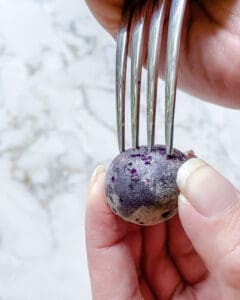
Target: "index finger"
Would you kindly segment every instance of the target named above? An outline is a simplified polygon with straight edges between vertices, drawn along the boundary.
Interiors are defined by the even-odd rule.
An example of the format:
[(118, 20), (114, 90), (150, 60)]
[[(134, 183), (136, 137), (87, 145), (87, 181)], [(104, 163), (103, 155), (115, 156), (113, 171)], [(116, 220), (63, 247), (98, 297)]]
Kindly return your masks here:
[(86, 0), (86, 2), (88, 6), (96, 18), (104, 28), (108, 31), (113, 35), (116, 35), (120, 25), (122, 8), (124, 3), (124, 0)]

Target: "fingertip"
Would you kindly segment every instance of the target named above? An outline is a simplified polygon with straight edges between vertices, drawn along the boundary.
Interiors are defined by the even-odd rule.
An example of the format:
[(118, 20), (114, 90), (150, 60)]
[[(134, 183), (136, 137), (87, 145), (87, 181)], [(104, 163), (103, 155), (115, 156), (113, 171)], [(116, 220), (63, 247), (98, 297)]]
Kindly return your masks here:
[(100, 165), (98, 166), (97, 166), (93, 172), (91, 177), (90, 179), (88, 193), (88, 198), (92, 198), (91, 196), (95, 192), (96, 186), (98, 190), (99, 188), (99, 182), (101, 185), (102, 177), (106, 175), (105, 174), (106, 170), (104, 166)]
[[(238, 223), (240, 212), (239, 206), (239, 198), (238, 200), (232, 191), (233, 187), (221, 177), (222, 182), (217, 182), (222, 184), (218, 185), (218, 190), (215, 189), (215, 184), (207, 179), (210, 183), (210, 192), (206, 186), (207, 185), (201, 185), (203, 191), (200, 196), (198, 195), (194, 195), (194, 200), (189, 198), (182, 194), (179, 195), (179, 217), (184, 230), (192, 243), (196, 251), (203, 260), (208, 270), (216, 270), (216, 266), (220, 266), (219, 262), (223, 260), (229, 252), (232, 253), (232, 250), (237, 243), (239, 228), (239, 221)], [(224, 209), (224, 211), (220, 213), (223, 206), (221, 202), (223, 199), (227, 199), (228, 205), (232, 203), (238, 204), (231, 208), (234, 209)], [(206, 203), (211, 205), (214, 208), (208, 208), (206, 212)], [(196, 201), (197, 197), (202, 203), (196, 206)], [(203, 215), (203, 209), (205, 209), (205, 213)], [(231, 197), (235, 197), (235, 199), (231, 199)], [(222, 207), (220, 210), (218, 206)]]
[(104, 186), (105, 172), (105, 168), (102, 166), (97, 166), (92, 175), (90, 180), (88, 193), (87, 198), (85, 217), (86, 229), (87, 231), (93, 228), (95, 231), (96, 224), (99, 223), (99, 217), (101, 220), (101, 216), (107, 214), (105, 213), (109, 213), (109, 208), (107, 204)]
[(177, 175), (177, 185), (183, 195), (184, 193), (184, 195), (188, 193), (188, 184), (190, 179), (194, 173), (198, 171), (201, 167), (203, 167), (207, 165), (204, 161), (198, 158), (191, 158), (185, 162), (180, 168)]
[(102, 166), (96, 168), (91, 179), (91, 183), (89, 189), (88, 197), (85, 216), (85, 224), (87, 244), (89, 246), (90, 244), (92, 248), (97, 248), (105, 246), (111, 245), (120, 238), (125, 232), (128, 227), (127, 223), (114, 214), (107, 203), (107, 200), (105, 192), (105, 186), (104, 182), (105, 178), (105, 170)]
[(181, 223), (183, 226), (185, 231), (188, 233), (189, 229), (188, 231), (189, 227), (191, 232), (194, 229), (192, 228), (197, 228), (198, 231), (198, 225), (201, 226), (202, 217), (192, 205), (190, 201), (182, 194), (180, 193), (178, 197), (178, 208), (179, 216)]
[(193, 150), (189, 150), (185, 152), (185, 154), (189, 160), (191, 158), (196, 158), (197, 156), (194, 152)]
[(182, 195), (184, 195), (195, 209), (202, 215), (206, 217), (216, 217), (220, 215), (224, 214), (233, 206), (239, 201), (236, 190), (232, 184), (212, 167), (202, 160), (198, 158), (192, 158), (182, 165), (178, 172), (177, 181), (178, 186)]

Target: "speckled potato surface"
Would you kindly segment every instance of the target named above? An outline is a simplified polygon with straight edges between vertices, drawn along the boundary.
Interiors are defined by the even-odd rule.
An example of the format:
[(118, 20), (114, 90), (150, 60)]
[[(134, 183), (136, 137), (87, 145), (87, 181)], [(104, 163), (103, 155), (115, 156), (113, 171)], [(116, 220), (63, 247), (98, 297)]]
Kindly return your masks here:
[(125, 220), (140, 225), (153, 225), (164, 221), (174, 216), (177, 212), (177, 200), (179, 192), (176, 183), (177, 172), (179, 168), (187, 159), (186, 155), (180, 151), (175, 149), (172, 156), (167, 156), (165, 146), (157, 146), (150, 152), (146, 146), (142, 146), (137, 149), (130, 149), (118, 155), (113, 161), (107, 171), (105, 181), (105, 188), (108, 203), (113, 212)]

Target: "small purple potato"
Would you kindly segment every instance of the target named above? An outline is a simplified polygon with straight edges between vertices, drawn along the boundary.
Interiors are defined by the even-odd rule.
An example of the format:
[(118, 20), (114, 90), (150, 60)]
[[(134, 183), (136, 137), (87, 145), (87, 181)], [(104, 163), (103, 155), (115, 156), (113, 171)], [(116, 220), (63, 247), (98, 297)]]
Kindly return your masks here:
[(105, 180), (105, 188), (108, 203), (113, 212), (125, 220), (140, 225), (152, 225), (160, 223), (174, 216), (177, 212), (177, 200), (179, 192), (177, 187), (176, 180), (177, 172), (179, 168), (187, 159), (186, 155), (175, 149), (173, 155), (167, 156), (165, 146), (157, 146), (150, 152), (146, 146), (142, 146), (137, 149), (130, 149), (123, 152), (116, 157), (111, 164), (107, 172)]

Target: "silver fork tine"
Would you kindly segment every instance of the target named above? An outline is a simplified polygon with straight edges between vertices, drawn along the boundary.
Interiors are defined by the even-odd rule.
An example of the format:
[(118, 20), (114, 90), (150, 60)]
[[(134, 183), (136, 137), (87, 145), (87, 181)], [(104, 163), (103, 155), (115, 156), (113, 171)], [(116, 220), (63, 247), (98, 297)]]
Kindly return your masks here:
[(120, 152), (123, 152), (125, 149), (125, 87), (126, 79), (127, 57), (128, 52), (129, 34), (129, 28), (128, 24), (122, 26), (118, 34), (117, 40), (116, 63), (116, 97), (117, 117), (117, 121), (118, 143)]
[(131, 59), (131, 110), (132, 132), (132, 147), (136, 149), (139, 145), (139, 116), (140, 100), (141, 78), (142, 71), (143, 49), (144, 25), (144, 15), (139, 15), (139, 18), (134, 26), (132, 36)]
[(150, 151), (154, 147), (155, 139), (155, 125), (156, 111), (157, 93), (158, 75), (158, 71), (160, 55), (161, 44), (163, 27), (165, 16), (165, 11), (166, 5), (165, 0), (159, 5), (158, 0), (154, 6), (153, 14), (151, 19), (149, 36), (148, 47), (148, 55), (147, 78), (147, 130), (148, 146)]
[(187, 0), (172, 0), (171, 8), (170, 12), (168, 32), (167, 48), (166, 71), (166, 78), (165, 95), (166, 99), (165, 108), (165, 138), (167, 150), (167, 154), (171, 155), (173, 151), (173, 145), (174, 123), (175, 103), (176, 95), (177, 77), (178, 69), (179, 53), (181, 36), (183, 19)]

